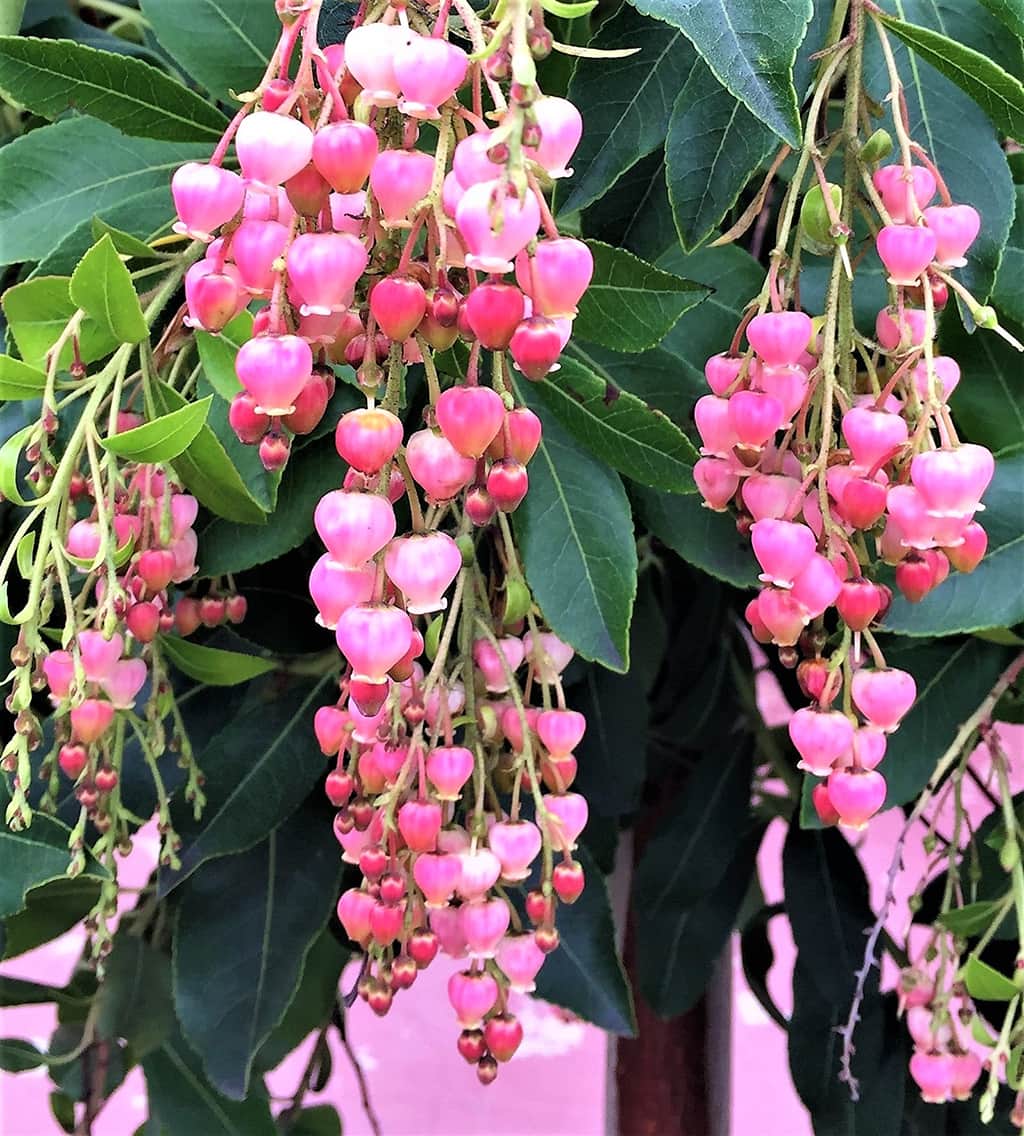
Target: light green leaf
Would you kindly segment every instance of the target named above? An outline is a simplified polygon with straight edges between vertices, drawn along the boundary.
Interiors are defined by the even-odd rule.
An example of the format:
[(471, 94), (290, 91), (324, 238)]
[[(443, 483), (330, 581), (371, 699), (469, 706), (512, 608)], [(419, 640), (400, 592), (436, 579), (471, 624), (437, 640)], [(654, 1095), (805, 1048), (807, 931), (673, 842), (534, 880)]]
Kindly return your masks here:
[(137, 343), (147, 338), (149, 330), (128, 270), (119, 255), (110, 236), (106, 234), (86, 253), (71, 277), (70, 292), (72, 300), (120, 343)]
[(0, 0), (0, 34), (7, 35), (17, 33), (20, 27), (27, 0)]
[(45, 387), (46, 377), (44, 372), (7, 355), (0, 355), (0, 400), (15, 401), (39, 397)]
[[(70, 297), (70, 279), (66, 277), (40, 277), (12, 286), (3, 293), (2, 306), (13, 339), (24, 362), (38, 369), (45, 369), (47, 355), (77, 309)], [(90, 319), (84, 319), (80, 328), (79, 343), (80, 358), (88, 364), (111, 352), (117, 345), (117, 340), (108, 330)], [(71, 363), (74, 345), (69, 341), (62, 350), (59, 365), (64, 368)]]
[(556, 378), (537, 385), (536, 392), (563, 426), (594, 455), (634, 481), (675, 493), (694, 492), (692, 469), (698, 455), (689, 440), (663, 413), (648, 406), (639, 398), (610, 384), (576, 360), (565, 357)]
[(973, 998), (988, 1001), (1009, 1001), (1021, 993), (1015, 983), (976, 956), (970, 955), (962, 970), (961, 977)]
[(589, 240), (588, 245), (594, 257), (594, 275), (590, 286), (580, 302), (574, 329), (579, 338), (622, 352), (637, 352), (656, 346), (684, 314), (705, 299), (709, 293), (705, 287), (650, 265), (627, 251)]
[(147, 463), (167, 462), (181, 454), (190, 444), (204, 425), (212, 400), (212, 395), (198, 402), (189, 404), (135, 428), (101, 440), (101, 444), (108, 451), (130, 460)]
[(229, 401), (242, 389), (235, 370), (235, 359), (239, 348), (252, 337), (253, 317), (247, 310), (235, 317), (217, 336), (198, 328), (195, 334), (199, 355), (207, 381), (220, 396)]
[(0, 496), (17, 505), (24, 507), (33, 503), (22, 495), (19, 474), (19, 468), (25, 447), (33, 433), (37, 432), (36, 424), (31, 424), (18, 431), (5, 441), (0, 449)]
[(185, 639), (169, 636), (161, 639), (162, 650), (174, 665), (185, 674), (199, 682), (216, 686), (233, 686), (274, 670), (276, 666), (274, 661), (240, 653), (201, 645)]
[(99, 240), (105, 235), (109, 236), (117, 251), (125, 256), (136, 258), (153, 259), (156, 255), (150, 245), (130, 233), (118, 229), (98, 217), (93, 217), (91, 221), (91, 230), (95, 239)]
[(71, 109), (108, 123), (128, 135), (170, 141), (217, 141), (228, 124), (226, 118), (208, 102), (155, 67), (125, 55), (100, 50), (68, 40), (0, 36), (0, 89), (10, 100), (51, 121)]

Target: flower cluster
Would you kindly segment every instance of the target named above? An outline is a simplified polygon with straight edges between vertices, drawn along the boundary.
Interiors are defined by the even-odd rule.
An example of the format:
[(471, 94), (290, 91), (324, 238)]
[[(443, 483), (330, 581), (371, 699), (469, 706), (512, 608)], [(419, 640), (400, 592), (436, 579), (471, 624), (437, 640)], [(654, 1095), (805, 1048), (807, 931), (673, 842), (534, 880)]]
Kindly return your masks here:
[[(695, 416), (703, 448), (694, 475), (707, 508), (737, 511), (739, 531), (749, 534), (764, 585), (745, 613), (755, 640), (777, 645), (783, 662), (794, 667), (811, 705), (796, 712), (789, 726), (802, 769), (824, 779), (812, 794), (821, 822), (859, 829), (884, 805), (887, 784), (876, 768), (886, 753), (886, 740), (915, 702), (913, 676), (887, 666), (871, 630), (882, 622), (893, 598), (887, 579), (910, 601), (918, 602), (954, 569), (970, 573), (985, 555), (987, 536), (975, 517), (994, 472), (994, 458), (987, 448), (959, 442), (947, 402), (961, 375), (954, 360), (935, 352), (936, 315), (957, 283), (950, 277), (979, 231), (979, 216), (971, 206), (953, 204), (935, 169), (907, 162), (880, 166), (867, 182), (881, 221), (873, 243), (888, 273), (892, 304), (878, 313), (874, 339), (857, 336), (857, 353), (837, 359), (835, 310), (815, 320), (800, 310), (786, 310), (774, 265), (762, 298), (740, 325), (730, 350), (708, 359), (704, 372), (712, 392), (697, 401)], [(844, 245), (849, 233), (835, 214), (842, 190), (830, 186), (830, 205), (817, 184), (805, 197), (800, 226), (836, 249), (834, 279), (849, 262)], [(826, 655), (831, 611), (837, 615), (836, 647)], [(944, 204), (928, 206), (938, 189)]]
[[(341, 896), (338, 917), (367, 955), (357, 992), (381, 1015), (439, 951), (468, 963), (448, 987), (461, 1032), (458, 1049), (487, 1084), (518, 1047), (523, 1030), (507, 1007), (509, 990), (529, 990), (547, 952), (556, 949), (555, 908), (583, 891), (583, 870), (571, 855), (587, 817), (586, 801), (571, 790), (585, 720), (566, 706), (560, 677), (573, 651), (541, 625), (522, 575), (508, 518), (530, 487), (527, 466), (541, 442), (541, 420), (520, 401), (507, 356), (526, 380), (539, 381), (556, 368), (594, 265), (585, 243), (558, 235), (543, 189), (565, 175), (583, 125), (570, 102), (541, 94), (533, 61), (552, 49), (539, 6), (511, 2), (496, 25), (484, 26), (467, 3), (442, 3), (431, 26), (420, 12), (397, 3), (356, 24), (342, 45), (317, 48), (318, 2), (282, 6), (283, 37), (264, 81), (207, 164), (188, 163), (172, 179), (180, 231), (208, 244), (186, 279), (188, 323), (216, 333), (254, 300), (266, 301), (235, 361), (240, 388), (231, 405), (230, 425), (272, 471), (288, 462), (293, 437), (317, 428), (335, 388), (334, 364), (350, 364), (368, 404), (341, 416), (334, 440), (348, 471), (317, 505), (314, 525), (326, 549), (308, 581), (321, 625), (334, 631), (343, 663), (339, 698), (315, 715), (318, 744), (337, 763), (325, 782), (345, 860), (360, 867), (364, 883)], [(402, 426), (406, 368), (422, 364), (428, 395), (419, 429)], [(402, 502), (408, 504), (410, 531), (399, 534)], [(232, 143), (241, 173), (223, 167)], [(301, 38), (301, 58), (293, 80), (288, 67)], [(474, 44), (472, 57), (448, 33)]]

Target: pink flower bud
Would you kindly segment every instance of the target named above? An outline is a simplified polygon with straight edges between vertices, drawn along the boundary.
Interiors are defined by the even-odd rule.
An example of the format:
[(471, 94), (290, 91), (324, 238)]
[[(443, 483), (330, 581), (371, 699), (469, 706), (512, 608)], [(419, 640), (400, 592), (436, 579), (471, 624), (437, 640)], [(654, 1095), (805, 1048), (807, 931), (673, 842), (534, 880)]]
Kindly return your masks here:
[(436, 403), (435, 411), (437, 422), (443, 434), (456, 450), (465, 457), (481, 458), (501, 428), (505, 417), (505, 405), (500, 395), (490, 387), (454, 387), (442, 392)]
[(396, 273), (379, 281), (370, 294), (370, 310), (380, 329), (388, 338), (396, 342), (402, 342), (411, 336), (426, 314), (427, 302), (425, 291), (418, 281), (409, 276)]
[(885, 755), (887, 747), (887, 738), (884, 732), (873, 726), (862, 726), (854, 731), (852, 746), (852, 752), (855, 766), (870, 770), (874, 769), (878, 766)]
[[(939, 355), (932, 358), (932, 370), (934, 374), (936, 393), (940, 403), (946, 403), (959, 383), (962, 371), (954, 358)], [(928, 368), (927, 363), (923, 360), (913, 368), (912, 376), (916, 391), (923, 402), (927, 402), (931, 396)]]
[(704, 371), (706, 380), (714, 395), (725, 396), (729, 388), (737, 379), (744, 360), (738, 356), (731, 356), (724, 352), (717, 355), (712, 356), (705, 362)]
[(336, 448), (340, 456), (355, 469), (367, 474), (376, 474), (388, 462), (392, 460), (402, 440), (403, 429), (401, 421), (391, 412), (378, 408), (362, 408), (347, 413), (339, 420), (335, 435)]
[(437, 803), (418, 800), (411, 800), (402, 805), (398, 811), (397, 821), (399, 830), (409, 849), (417, 853), (431, 852), (437, 847), (437, 837), (441, 827), (442, 819), (441, 807)]

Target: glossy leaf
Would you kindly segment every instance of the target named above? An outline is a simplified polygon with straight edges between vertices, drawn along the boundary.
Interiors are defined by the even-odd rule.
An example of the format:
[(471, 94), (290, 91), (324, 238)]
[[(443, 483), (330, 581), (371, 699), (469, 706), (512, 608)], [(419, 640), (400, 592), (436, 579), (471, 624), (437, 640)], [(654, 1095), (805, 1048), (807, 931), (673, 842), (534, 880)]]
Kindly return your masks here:
[[(47, 355), (77, 309), (70, 296), (70, 279), (66, 277), (39, 277), (10, 287), (3, 293), (2, 308), (11, 334), (25, 363), (40, 370), (45, 369)], [(111, 352), (117, 346), (117, 340), (106, 329), (87, 318), (82, 325), (79, 340), (80, 355), (84, 363), (92, 362)], [(62, 350), (59, 363), (65, 368), (73, 357), (73, 346), (69, 341)]]
[(1008, 134), (1015, 137), (1024, 136), (1024, 85), (1014, 76), (1010, 75), (985, 55), (928, 27), (918, 26), (884, 14), (879, 17), (884, 25), (910, 47), (920, 57), (954, 82), (978, 104), (995, 124)]
[[(180, 890), (174, 957), (174, 989), (177, 1014), (187, 1038), (202, 1058), (207, 1076), (215, 1088), (234, 1099), (244, 1099), (255, 1054), (285, 1013), (298, 986), (306, 955), (335, 906), (341, 867), (331, 821), (332, 809), (318, 798), (304, 806), (250, 851), (205, 863)], [(228, 905), (225, 896), (235, 897)]]
[(665, 143), (668, 191), (679, 236), (685, 248), (697, 246), (709, 238), (760, 165), (779, 144), (774, 132), (762, 123), (718, 81), (704, 62), (697, 60), (675, 102)]
[(215, 686), (233, 686), (273, 671), (276, 665), (273, 660), (262, 659), (256, 656), (206, 646), (173, 636), (166, 636), (161, 641), (161, 649), (178, 670), (199, 682)]
[(652, 263), (665, 250), (666, 234), (672, 232), (673, 220), (666, 189), (664, 152), (659, 148), (627, 170), (616, 183), (615, 192), (607, 194), (585, 209), (580, 222), (583, 235), (627, 249)]
[[(1013, 224), (1003, 253), (992, 301), (1002, 315), (1019, 324), (1024, 324), (1024, 188), (1018, 186), (1015, 190), (1016, 205)], [(998, 347), (1005, 346), (1019, 362), (1020, 355), (1000, 338)], [(948, 329), (946, 325), (954, 323), (945, 320), (939, 330), (944, 336)], [(987, 348), (995, 345), (986, 344)]]
[(175, 1028), (174, 1008), (171, 991), (171, 963), (170, 958), (143, 939), (122, 930), (115, 936), (113, 949), (106, 962), (104, 976), (96, 998), (96, 1027), (99, 1036), (106, 1039), (123, 1038), (131, 1048), (134, 1058), (141, 1059), (163, 1044)]
[(54, 120), (70, 108), (110, 124), (127, 135), (171, 141), (217, 141), (228, 124), (226, 118), (208, 102), (155, 67), (122, 54), (102, 51), (73, 41), (4, 36), (0, 40), (0, 90), (22, 106), (43, 118)]
[[(34, 130), (0, 148), (0, 264), (38, 260), (50, 252), (71, 229), (130, 197), (152, 189), (165, 190), (173, 171), (184, 161), (208, 159), (209, 146), (127, 138), (110, 125), (88, 118), (73, 118)], [(74, 176), (69, 176), (68, 154), (75, 154)]]
[(1, 1038), (0, 1043), (0, 1069), (7, 1073), (16, 1074), (35, 1069), (45, 1064), (47, 1059), (45, 1054), (28, 1040), (12, 1038)]
[(93, 235), (97, 241), (104, 236), (109, 236), (116, 250), (123, 255), (134, 258), (152, 259), (157, 255), (150, 245), (128, 232), (123, 231), (109, 224), (96, 215), (90, 222)]
[(794, 61), (812, 13), (811, 0), (631, 0), (640, 11), (677, 27), (691, 40), (720, 83), (781, 138), (796, 148), (800, 143), (800, 123), (797, 98), (792, 75)]
[(1024, 2), (1020, 0), (979, 0), (985, 7), (1000, 19), (1005, 26), (1017, 37), (1024, 37)]
[(988, 1001), (1006, 1002), (1018, 996), (1020, 991), (1014, 982), (976, 956), (970, 955), (962, 969), (961, 976), (973, 998)]
[(7, 355), (0, 355), (0, 401), (15, 401), (36, 398), (41, 395), (46, 383), (46, 376), (44, 372)]
[(235, 371), (235, 359), (239, 347), (252, 337), (253, 317), (247, 310), (235, 317), (217, 336), (198, 328), (195, 333), (197, 346), (205, 377), (219, 396), (230, 401), (242, 388)]
[(530, 492), (512, 517), (529, 585), (551, 628), (585, 657), (621, 672), (628, 668), (628, 631), (636, 587), (637, 563), (629, 504), (617, 474), (582, 451), (540, 402), (532, 390), (525, 391), (526, 401), (543, 420), (544, 437), (530, 467)]
[(575, 360), (564, 358), (556, 381), (543, 382), (536, 388), (540, 397), (564, 427), (594, 455), (634, 481), (675, 493), (694, 492), (692, 468), (699, 455), (686, 437), (663, 413), (649, 407), (633, 395), (610, 384)]
[(628, 252), (592, 240), (589, 245), (594, 257), (594, 275), (590, 286), (580, 302), (573, 330), (580, 338), (618, 351), (633, 352), (656, 346), (677, 322), (682, 315), (705, 299), (708, 293), (704, 287), (654, 267)]
[(604, 21), (589, 45), (603, 50), (637, 47), (640, 52), (627, 58), (604, 61), (598, 65), (586, 62), (575, 65), (567, 96), (582, 111), (586, 124), (584, 135), (573, 159), (574, 175), (563, 193), (555, 195), (560, 211), (566, 213), (586, 207), (602, 195), (643, 156), (656, 149), (664, 139), (672, 107), (681, 79), (694, 64), (695, 51), (680, 31), (661, 22), (645, 18), (626, 4), (612, 17)]
[(276, 675), (251, 684), (238, 711), (208, 743), (203, 754), (207, 770), (206, 793), (208, 800), (201, 821), (195, 821), (190, 805), (176, 798), (172, 805), (172, 821), (182, 840), (180, 872), (162, 874), (159, 888), (163, 895), (189, 877), (199, 865), (212, 858), (245, 851), (261, 841), (274, 828), (294, 812), (324, 771), (324, 758), (310, 739), (315, 708), (329, 697), (329, 682), (282, 684)]
[[(266, 512), (256, 501), (218, 439), (209, 426), (204, 425), (186, 450), (173, 460), (173, 467), (185, 485), (206, 507), (219, 516), (249, 524), (261, 524), (266, 522)], [(165, 384), (154, 382), (151, 387), (156, 414), (166, 414), (188, 405), (181, 395)]]
[(121, 343), (137, 343), (148, 337), (149, 330), (130, 276), (109, 235), (105, 235), (85, 255), (72, 274), (70, 288), (71, 300)]
[(187, 72), (219, 99), (224, 100), (233, 92), (240, 93), (254, 89), (259, 82), (280, 35), (280, 26), (272, 10), (248, 0), (143, 0), (142, 9), (160, 43)]
[(129, 430), (101, 440), (101, 444), (108, 451), (131, 460), (148, 463), (167, 462), (178, 456), (188, 447), (204, 425), (212, 400), (212, 395), (198, 402), (188, 404), (174, 411)]
[(26, 892), (24, 909), (6, 919), (0, 926), (0, 952), (4, 959), (16, 957), (58, 937), (82, 921), (99, 899), (102, 883), (102, 877), (97, 873), (72, 878), (59, 876)]
[(982, 563), (970, 574), (952, 573), (946, 581), (917, 604), (910, 604), (897, 594), (885, 622), (887, 628), (898, 633), (917, 636), (947, 635), (996, 627), (1010, 627), (1024, 619), (1024, 590), (1019, 586), (1024, 574), (1024, 533), (1021, 529), (1021, 518), (1024, 514), (1024, 451), (997, 460), (995, 477), (983, 499), (987, 509), (978, 517), (988, 533), (988, 551)]
[[(999, 336), (983, 330), (968, 334), (955, 316), (944, 321), (940, 330), (940, 342), (943, 353), (952, 355), (961, 367), (964, 379), (953, 393), (950, 403), (958, 429), (970, 440), (987, 446), (995, 452), (1019, 444), (1024, 437), (1024, 408), (1019, 391), (1022, 358), (1019, 352)], [(1005, 254), (999, 280), (1004, 280), (1004, 268), (1010, 267), (1013, 258)], [(1024, 333), (1016, 324), (1009, 324), (1014, 333)], [(984, 525), (986, 518), (983, 514), (979, 519)]]

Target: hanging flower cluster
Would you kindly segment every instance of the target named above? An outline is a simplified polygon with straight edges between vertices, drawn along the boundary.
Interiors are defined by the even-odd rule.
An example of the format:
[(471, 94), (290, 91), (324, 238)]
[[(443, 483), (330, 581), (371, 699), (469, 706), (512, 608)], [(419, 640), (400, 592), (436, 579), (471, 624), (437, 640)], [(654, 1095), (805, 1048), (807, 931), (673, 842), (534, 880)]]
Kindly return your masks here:
[[(208, 244), (186, 279), (189, 322), (216, 333), (254, 299), (267, 300), (235, 362), (241, 389), (231, 405), (231, 426), (272, 471), (287, 463), (293, 438), (319, 424), (335, 385), (332, 363), (352, 365), (368, 404), (340, 418), (335, 444), (348, 469), (315, 508), (315, 527), (326, 548), (309, 580), (320, 623), (335, 632), (343, 666), (339, 698), (316, 713), (316, 740), (337, 765), (325, 782), (345, 860), (360, 867), (364, 883), (341, 896), (338, 917), (367, 955), (357, 992), (381, 1015), (439, 951), (467, 963), (448, 985), (463, 1055), (487, 1084), (519, 1045), (523, 1030), (507, 1006), (510, 990), (529, 990), (546, 954), (558, 947), (555, 908), (580, 896), (584, 871), (571, 855), (587, 817), (586, 801), (571, 790), (585, 720), (565, 705), (560, 676), (574, 652), (538, 622), (507, 519), (529, 491), (527, 467), (541, 441), (541, 421), (519, 401), (508, 355), (521, 375), (536, 382), (555, 369), (594, 266), (586, 244), (558, 234), (542, 189), (565, 175), (583, 126), (573, 104), (538, 90), (534, 60), (552, 50), (540, 7), (512, 1), (485, 27), (466, 2), (445, 0), (431, 21), (402, 3), (369, 9), (341, 46), (317, 48), (318, 3), (280, 4), (282, 39), (255, 102), (242, 110), (208, 164), (185, 164), (172, 179), (180, 231)], [(407, 366), (422, 364), (429, 396), (421, 424), (407, 432), (400, 417)], [(241, 173), (222, 166), (232, 141)], [(411, 531), (398, 534), (403, 500), (411, 518)], [(293, 81), (288, 71), (301, 37), (301, 56)]]

